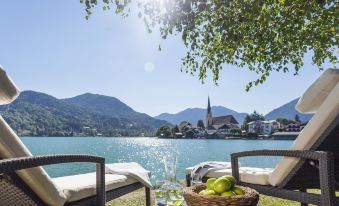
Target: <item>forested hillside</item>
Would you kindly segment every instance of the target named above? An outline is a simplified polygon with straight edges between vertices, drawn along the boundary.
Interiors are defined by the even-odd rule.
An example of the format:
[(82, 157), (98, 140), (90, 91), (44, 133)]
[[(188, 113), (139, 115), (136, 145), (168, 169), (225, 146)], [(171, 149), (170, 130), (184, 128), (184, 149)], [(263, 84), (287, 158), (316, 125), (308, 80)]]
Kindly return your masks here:
[(116, 98), (101, 95), (89, 94), (89, 93), (68, 99), (61, 100), (47, 94), (31, 91), (23, 91), (20, 95), (13, 103), (4, 106), (0, 106), (0, 113), (15, 131), (21, 136), (94, 136), (98, 135), (107, 136), (139, 136), (143, 133), (148, 136), (152, 136), (157, 128), (165, 124), (169, 124), (166, 121), (158, 120), (151, 117), (146, 114), (136, 112)]

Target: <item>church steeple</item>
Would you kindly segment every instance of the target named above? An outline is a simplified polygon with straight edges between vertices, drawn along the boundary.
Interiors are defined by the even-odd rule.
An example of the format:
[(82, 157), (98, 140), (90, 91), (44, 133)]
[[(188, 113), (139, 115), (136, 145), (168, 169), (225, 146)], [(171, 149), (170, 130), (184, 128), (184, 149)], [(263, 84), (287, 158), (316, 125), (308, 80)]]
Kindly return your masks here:
[(208, 126), (212, 125), (212, 113), (210, 103), (210, 99), (208, 95), (208, 103), (207, 107), (206, 122), (206, 128), (208, 128)]
[(209, 95), (208, 97), (208, 103), (207, 110), (207, 114), (210, 113), (211, 113), (210, 100)]

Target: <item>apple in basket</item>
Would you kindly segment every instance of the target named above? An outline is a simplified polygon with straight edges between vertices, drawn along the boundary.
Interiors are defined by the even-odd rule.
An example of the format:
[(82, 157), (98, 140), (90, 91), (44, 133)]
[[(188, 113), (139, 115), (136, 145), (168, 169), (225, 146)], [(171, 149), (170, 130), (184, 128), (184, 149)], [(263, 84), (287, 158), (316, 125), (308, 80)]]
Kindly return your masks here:
[(236, 181), (234, 177), (229, 175), (228, 175), (217, 178), (209, 178), (206, 183), (206, 189), (199, 192), (199, 195), (206, 195), (210, 196), (219, 195), (223, 197), (230, 197), (236, 195), (243, 195), (246, 193), (239, 187), (235, 186)]
[(212, 190), (215, 188), (213, 186), (214, 184), (217, 179), (218, 178), (209, 178), (206, 183), (206, 185), (207, 189)]
[(207, 190), (203, 190), (198, 194), (203, 195), (219, 195), (213, 190), (205, 189)]
[(235, 178), (233, 176), (229, 175), (226, 175), (221, 177), (222, 178), (224, 178), (231, 182), (233, 188), (235, 186), (236, 182)]
[(241, 188), (234, 186), (236, 187), (233, 187), (232, 191), (237, 195), (244, 195), (245, 193)]
[(232, 184), (228, 179), (224, 178), (219, 178), (214, 182), (213, 187), (214, 191), (215, 191), (220, 194), (226, 191), (228, 191), (232, 188)]

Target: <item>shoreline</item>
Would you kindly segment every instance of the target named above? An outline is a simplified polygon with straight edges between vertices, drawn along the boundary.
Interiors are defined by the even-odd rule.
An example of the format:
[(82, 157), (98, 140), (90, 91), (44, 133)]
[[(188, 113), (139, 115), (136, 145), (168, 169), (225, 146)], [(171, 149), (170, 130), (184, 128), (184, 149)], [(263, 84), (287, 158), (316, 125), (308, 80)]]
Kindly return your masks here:
[(136, 138), (134, 139), (141, 138), (159, 139), (162, 140), (198, 140), (203, 141), (208, 140), (233, 141), (237, 141), (241, 140), (248, 141), (294, 141), (294, 139), (285, 139), (261, 138), (230, 138), (226, 139), (216, 138), (173, 138), (153, 137), (107, 137), (87, 136), (19, 136), (19, 138), (87, 138), (85, 139), (90, 138), (101, 140), (99, 139), (131, 139)]

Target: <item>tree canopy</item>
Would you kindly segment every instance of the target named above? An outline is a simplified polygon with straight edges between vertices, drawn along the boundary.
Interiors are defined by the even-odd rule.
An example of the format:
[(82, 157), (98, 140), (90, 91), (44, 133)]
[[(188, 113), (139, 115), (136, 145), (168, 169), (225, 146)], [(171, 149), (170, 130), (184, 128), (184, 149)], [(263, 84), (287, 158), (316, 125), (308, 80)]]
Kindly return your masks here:
[(178, 125), (174, 125), (176, 126), (172, 127), (171, 132), (174, 137), (175, 135), (175, 134), (180, 132)]
[(242, 128), (246, 130), (248, 130), (248, 123), (253, 122), (251, 121), (256, 121), (260, 120), (261, 121), (265, 120), (265, 119), (264, 115), (261, 114), (256, 111), (254, 111), (254, 112), (248, 115), (247, 114), (244, 120)]
[(171, 136), (171, 128), (169, 126), (165, 125), (163, 126), (162, 126), (157, 130), (156, 135), (156, 136), (160, 137), (158, 136), (169, 137)]
[(198, 120), (197, 124), (197, 128), (204, 129), (205, 129), (205, 126), (203, 120)]
[(301, 122), (300, 118), (298, 114), (296, 114), (294, 119), (296, 123), (297, 122)]
[(296, 121), (290, 119), (282, 118), (278, 118), (275, 120), (281, 124), (281, 125), (285, 126), (292, 123), (295, 123)]
[[(187, 53), (182, 59), (182, 70), (192, 74), (197, 74), (200, 80), (204, 81), (208, 74), (208, 70), (212, 72), (214, 81), (217, 85), (220, 71), (228, 65), (232, 65), (242, 68), (246, 68), (257, 73), (258, 78), (247, 85), (245, 90), (249, 90), (254, 85), (262, 84), (268, 78), (272, 72), (287, 72), (292, 69), (294, 74), (298, 74), (304, 64), (303, 60), (307, 52), (312, 55), (312, 63), (321, 70), (327, 61), (334, 65), (338, 63), (339, 0), (240, 0), (163, 0), (102, 0), (103, 10), (113, 9), (117, 13), (127, 17), (134, 2), (138, 5), (139, 17), (142, 18), (150, 32), (155, 29), (159, 29), (162, 38), (166, 39), (169, 35), (178, 34), (187, 48)], [(91, 8), (97, 6), (99, 0), (79, 0), (86, 5), (87, 19), (92, 12)]]

